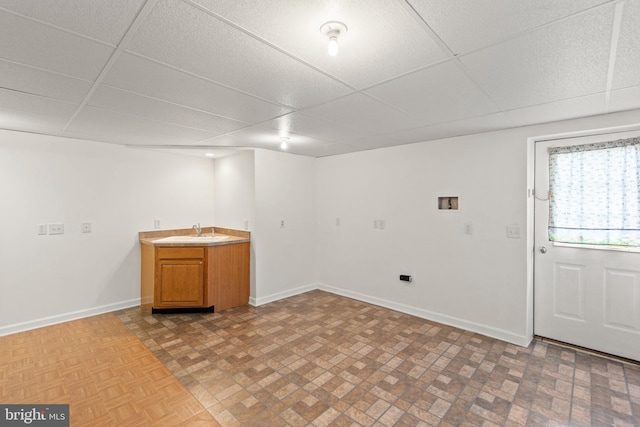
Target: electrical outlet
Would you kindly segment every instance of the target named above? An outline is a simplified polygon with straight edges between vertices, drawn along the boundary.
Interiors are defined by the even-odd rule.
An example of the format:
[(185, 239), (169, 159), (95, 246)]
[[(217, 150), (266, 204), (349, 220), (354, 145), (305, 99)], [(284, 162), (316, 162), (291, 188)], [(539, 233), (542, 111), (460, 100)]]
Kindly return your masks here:
[(244, 221), (244, 229), (247, 230), (249, 229), (249, 221), (250, 220), (246, 219)]
[(53, 223), (48, 225), (48, 234), (53, 235), (64, 234), (64, 224), (60, 223)]
[(519, 225), (510, 225), (512, 226), (507, 226), (507, 237), (510, 238), (520, 238), (520, 229)]
[(384, 220), (378, 220), (378, 228), (381, 229), (385, 229), (386, 225), (386, 221)]
[(282, 220), (280, 222), (280, 228), (284, 228), (285, 226), (285, 222), (286, 221)]
[(379, 227), (379, 222), (378, 220), (374, 220), (373, 224), (373, 228), (376, 229), (380, 228)]
[(84, 233), (91, 233), (91, 223), (87, 222), (81, 224), (81, 232)]
[(339, 217), (337, 219), (336, 217), (335, 225), (339, 227), (340, 225), (341, 227), (341, 221)]
[(473, 234), (473, 224), (469, 222), (468, 222), (464, 224), (464, 233), (469, 235)]
[(154, 229), (160, 229), (161, 227), (161, 220), (157, 219), (154, 219)]
[(47, 224), (38, 224), (38, 230), (37, 234), (40, 235), (47, 235)]

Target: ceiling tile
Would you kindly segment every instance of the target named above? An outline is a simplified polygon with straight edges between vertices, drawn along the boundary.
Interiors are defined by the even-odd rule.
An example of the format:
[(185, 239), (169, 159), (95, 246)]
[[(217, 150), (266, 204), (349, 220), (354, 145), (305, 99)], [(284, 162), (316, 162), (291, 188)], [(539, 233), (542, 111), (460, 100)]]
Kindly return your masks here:
[(305, 110), (305, 113), (357, 130), (361, 137), (372, 136), (378, 134), (383, 134), (406, 128), (418, 127), (424, 123), (416, 119), (368, 96), (357, 93), (316, 107)]
[(309, 115), (298, 112), (282, 116), (266, 124), (279, 131), (283, 136), (292, 133), (332, 141), (346, 141), (360, 137), (361, 132), (348, 127), (326, 121), (320, 118)]
[(140, 147), (129, 146), (128, 149), (138, 149), (148, 151), (152, 151), (168, 153), (174, 155), (182, 155), (191, 157), (208, 158), (207, 153), (211, 153), (214, 154), (214, 160), (225, 157), (238, 154), (246, 150), (241, 148), (218, 148), (214, 147), (208, 148), (191, 148), (187, 147), (183, 148), (161, 148), (140, 146)]
[(533, 106), (512, 110), (505, 113), (513, 120), (515, 126), (523, 126), (582, 117), (605, 113), (605, 93), (598, 94)]
[(511, 109), (581, 96), (604, 91), (606, 87), (610, 40), (612, 31), (613, 7), (608, 7), (564, 21), (560, 24), (544, 28), (460, 58), (478, 83), (482, 85), (503, 109)]
[(129, 54), (123, 54), (118, 59), (103, 81), (104, 84), (149, 96), (239, 121), (254, 123), (264, 121), (292, 111), (291, 110), (236, 91), (195, 76), (158, 64), (152, 61)]
[(335, 80), (301, 63), (229, 25), (214, 18), (204, 12), (178, 0), (161, 0), (152, 11), (136, 34), (128, 47), (132, 51), (208, 78), (214, 81), (283, 105), (298, 108), (323, 102), (334, 97), (348, 93), (350, 89)]
[(4, 107), (0, 111), (0, 129), (20, 131), (35, 133), (41, 133), (51, 135), (59, 135), (67, 121), (67, 119), (60, 117), (49, 116), (26, 111), (14, 110)]
[[(258, 125), (233, 132), (228, 134), (234, 140), (244, 146), (248, 145), (263, 148), (279, 148), (282, 141), (282, 136), (279, 131), (268, 126)], [(288, 138), (287, 142), (290, 147), (306, 147), (321, 146), (333, 143), (330, 141), (316, 139), (308, 136), (288, 133), (286, 137)]]
[(61, 100), (80, 103), (85, 97), (92, 85), (90, 82), (43, 71), (34, 68), (11, 62), (0, 60), (0, 76), (2, 76), (2, 82), (0, 86), (14, 90)]
[(457, 120), (464, 118), (479, 116), (498, 111), (498, 107), (465, 75), (455, 61), (452, 61), (434, 66), (368, 89), (366, 93), (415, 116), (420, 118), (423, 123), (432, 124)]
[(623, 3), (623, 16), (621, 24), (619, 39), (617, 47), (617, 54), (614, 71), (613, 88), (618, 89), (626, 87), (640, 85), (640, 50), (640, 1), (629, 1)]
[(4, 111), (5, 109), (9, 109), (59, 118), (65, 122), (70, 119), (78, 107), (78, 104), (74, 103), (66, 102), (44, 97), (4, 89), (0, 89), (0, 111)]
[(126, 114), (132, 115), (203, 130), (215, 133), (224, 133), (244, 127), (249, 124), (236, 121), (171, 103), (158, 100), (137, 94), (106, 86), (100, 85), (88, 101), (87, 105)]
[(95, 80), (113, 52), (112, 48), (96, 42), (41, 24), (26, 19), (0, 10), (0, 58), (38, 67), (47, 70), (89, 80)]
[(611, 92), (607, 112), (611, 112), (629, 110), (640, 109), (640, 86), (635, 86), (617, 90)]
[(304, 153), (299, 153), (307, 156), (316, 157), (325, 157), (330, 156), (350, 153), (363, 150), (361, 148), (345, 144), (330, 144), (321, 146), (306, 148)]
[(406, 142), (399, 141), (395, 139), (389, 135), (378, 135), (369, 137), (349, 142), (353, 147), (356, 147), (360, 150), (369, 150), (381, 148), (401, 145), (405, 145)]
[(511, 37), (517, 34), (604, 3), (609, 2), (604, 0), (545, 0), (525, 1), (503, 0), (407, 0), (427, 23), (456, 54), (464, 54), (481, 47), (486, 46)]
[[(254, 34), (357, 88), (362, 88), (445, 59), (446, 55), (431, 38), (414, 16), (396, 0), (354, 0), (346, 2), (329, 2), (322, 0), (312, 0), (296, 2), (274, 0), (257, 2), (249, 0), (226, 2), (214, 0), (195, 0), (208, 9)], [(323, 23), (337, 20), (347, 24), (348, 32), (339, 36), (339, 53), (335, 58), (327, 54), (328, 39), (319, 32)], [(287, 27), (286, 31), (282, 30), (283, 25)]]
[(515, 127), (515, 122), (507, 115), (502, 112), (483, 116), (427, 126), (393, 133), (388, 136), (404, 144), (434, 140), (464, 135), (487, 132), (501, 129)]
[(91, 107), (85, 107), (72, 122), (64, 136), (93, 139), (99, 141), (127, 144), (155, 145), (160, 144), (192, 144), (214, 136), (214, 134), (189, 128), (152, 120), (112, 112)]
[(111, 0), (107, 1), (101, 0), (0, 0), (0, 8), (4, 8), (38, 20), (46, 22), (92, 38), (106, 42), (116, 46), (120, 41), (139, 11), (144, 0)]

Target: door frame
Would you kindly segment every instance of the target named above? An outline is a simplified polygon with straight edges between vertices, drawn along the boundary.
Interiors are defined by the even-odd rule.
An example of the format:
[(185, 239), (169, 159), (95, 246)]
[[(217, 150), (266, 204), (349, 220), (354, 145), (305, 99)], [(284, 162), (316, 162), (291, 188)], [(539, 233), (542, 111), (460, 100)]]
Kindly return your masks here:
[(640, 130), (640, 123), (630, 125), (616, 126), (579, 131), (556, 133), (530, 137), (527, 138), (527, 220), (526, 240), (527, 254), (526, 272), (527, 276), (526, 307), (526, 331), (527, 345), (531, 343), (535, 335), (534, 323), (535, 261), (535, 199), (533, 195), (535, 187), (535, 143), (544, 141), (570, 139), (582, 137), (609, 134), (613, 134)]

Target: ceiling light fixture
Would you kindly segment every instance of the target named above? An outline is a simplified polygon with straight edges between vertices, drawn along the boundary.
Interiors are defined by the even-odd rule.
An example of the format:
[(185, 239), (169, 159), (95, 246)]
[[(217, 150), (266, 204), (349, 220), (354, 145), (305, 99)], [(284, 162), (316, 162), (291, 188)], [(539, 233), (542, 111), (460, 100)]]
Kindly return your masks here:
[(204, 155), (207, 157), (214, 158), (215, 156), (215, 154), (210, 152), (209, 152)]
[(323, 24), (320, 28), (321, 33), (329, 38), (328, 49), (328, 53), (333, 56), (336, 56), (338, 52), (338, 37), (343, 33), (347, 32), (347, 27), (344, 23), (336, 21), (330, 21)]
[(281, 139), (281, 143), (280, 147), (282, 150), (286, 150), (288, 147), (288, 142), (289, 138), (285, 137), (282, 137)]

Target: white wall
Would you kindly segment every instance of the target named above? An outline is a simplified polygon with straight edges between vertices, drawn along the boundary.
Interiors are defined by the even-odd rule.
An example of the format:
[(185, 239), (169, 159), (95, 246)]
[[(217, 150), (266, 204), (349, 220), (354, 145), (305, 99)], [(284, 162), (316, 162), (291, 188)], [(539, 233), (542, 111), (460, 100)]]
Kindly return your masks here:
[[(0, 334), (139, 304), (139, 260), (138, 231), (152, 229), (154, 219), (161, 219), (163, 228), (188, 228), (194, 223), (243, 228), (244, 219), (249, 219), (252, 233), (254, 273), (251, 301), (258, 305), (318, 287), (518, 343), (526, 343), (532, 333), (532, 289), (527, 272), (531, 267), (531, 255), (526, 242), (528, 214), (527, 183), (530, 178), (528, 137), (640, 123), (640, 111), (628, 112), (317, 159), (266, 150), (245, 153), (215, 161), (126, 148), (119, 146), (0, 130)], [(436, 196), (460, 196), (460, 213), (436, 211)], [(36, 236), (36, 224), (63, 222), (67, 232), (61, 236)], [(522, 239), (506, 239), (506, 225), (520, 224)], [(92, 221), (93, 234), (80, 234), (80, 222)], [(413, 274), (414, 283), (399, 282), (398, 274)], [(372, 228), (375, 219), (387, 221), (384, 231)], [(473, 235), (464, 234), (465, 222), (473, 223)], [(334, 225), (338, 216), (342, 226)]]
[[(529, 276), (532, 260), (527, 222), (531, 200), (526, 196), (530, 174), (528, 138), (541, 135), (640, 123), (640, 115), (637, 111), (468, 136), (318, 159), (318, 280), (321, 288), (524, 345), (532, 338), (532, 284)], [(460, 196), (460, 212), (441, 212), (436, 209), (438, 196)], [(520, 225), (522, 239), (506, 238), (506, 226)], [(399, 282), (399, 274), (411, 274), (415, 280), (411, 283)], [(385, 230), (373, 229), (375, 219), (387, 221)], [(472, 223), (473, 234), (464, 234), (464, 223)], [(342, 225), (338, 227), (335, 221), (339, 217)]]
[[(252, 232), (256, 266), (256, 292), (252, 297), (252, 303), (258, 305), (314, 288), (316, 284), (316, 179), (316, 159), (279, 152), (257, 149), (255, 153), (255, 191), (256, 225)], [(280, 226), (284, 220), (284, 229)]]
[[(253, 150), (246, 150), (234, 155), (223, 157), (215, 160), (215, 188), (214, 209), (216, 226), (237, 229), (252, 229), (255, 224), (255, 163)], [(245, 228), (245, 221), (248, 221), (248, 228)]]
[[(526, 226), (526, 173), (526, 140), (479, 135), (472, 138), (459, 138), (321, 159), (318, 164), (319, 224), (319, 281), (341, 293), (380, 300), (383, 305), (400, 307), (434, 319), (469, 322), (491, 329), (506, 329), (507, 333), (524, 334), (524, 321), (519, 308), (525, 304), (525, 290), (519, 285), (526, 282), (526, 251), (524, 239), (508, 239), (505, 232), (508, 225), (519, 224), (524, 237)], [(437, 196), (459, 196), (459, 212), (437, 210)], [(412, 274), (413, 283), (399, 282), (399, 274)], [(374, 229), (375, 219), (386, 221), (385, 230)], [(474, 234), (464, 234), (464, 223), (471, 223)], [(342, 225), (334, 225), (338, 216)]]
[[(107, 144), (6, 131), (0, 131), (0, 297), (0, 335), (101, 312), (139, 304), (140, 290), (139, 280), (140, 270), (138, 231), (153, 229), (153, 219), (161, 219), (163, 228), (188, 228), (196, 222), (213, 225), (213, 190), (214, 168), (212, 160), (132, 149)], [(58, 222), (65, 224), (65, 235), (36, 236), (37, 224)], [(89, 234), (80, 234), (80, 223), (90, 221), (94, 230)]]
[[(255, 158), (253, 150), (246, 150), (234, 155), (223, 157), (215, 160), (215, 184), (214, 213), (216, 226), (229, 228), (255, 230), (256, 211), (255, 206)], [(251, 248), (251, 270), (250, 297), (255, 301), (256, 289), (256, 268), (255, 263), (256, 257), (255, 248), (252, 242)], [(248, 227), (244, 228), (246, 220)], [(252, 241), (256, 238), (252, 234)]]

